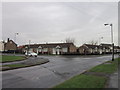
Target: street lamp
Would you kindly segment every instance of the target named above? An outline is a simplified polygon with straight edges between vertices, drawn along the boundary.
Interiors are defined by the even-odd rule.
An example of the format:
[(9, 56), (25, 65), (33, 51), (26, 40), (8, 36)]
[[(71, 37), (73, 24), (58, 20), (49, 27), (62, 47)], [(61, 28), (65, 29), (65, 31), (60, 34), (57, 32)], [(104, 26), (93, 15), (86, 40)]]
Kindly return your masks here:
[[(16, 36), (20, 33), (15, 33), (15, 35), (14, 40), (16, 44)], [(15, 49), (14, 51), (14, 56), (15, 54)]]
[(111, 37), (112, 49), (112, 61), (114, 61), (114, 48), (113, 35), (113, 24), (103, 24), (106, 26), (109, 25), (111, 28)]

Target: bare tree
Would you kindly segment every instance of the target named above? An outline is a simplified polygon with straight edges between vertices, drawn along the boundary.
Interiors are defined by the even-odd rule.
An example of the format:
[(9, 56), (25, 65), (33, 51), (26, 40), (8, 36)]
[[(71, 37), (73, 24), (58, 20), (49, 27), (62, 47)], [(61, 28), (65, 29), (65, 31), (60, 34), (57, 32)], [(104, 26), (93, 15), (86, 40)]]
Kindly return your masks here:
[(93, 45), (97, 45), (99, 43), (97, 41), (91, 40), (93, 41), (88, 42)]
[(75, 41), (75, 38), (71, 38), (69, 37), (65, 39), (65, 42), (68, 43), (73, 43), (74, 45)]

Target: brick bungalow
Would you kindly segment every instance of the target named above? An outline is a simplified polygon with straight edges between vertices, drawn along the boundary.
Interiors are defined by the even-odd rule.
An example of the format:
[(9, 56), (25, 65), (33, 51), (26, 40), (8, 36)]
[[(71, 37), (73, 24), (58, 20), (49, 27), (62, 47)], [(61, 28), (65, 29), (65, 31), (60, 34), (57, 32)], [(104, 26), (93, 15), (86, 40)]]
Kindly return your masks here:
[(114, 46), (114, 53), (120, 53), (120, 46)]
[(3, 52), (4, 50), (4, 46), (5, 42), (3, 41), (1, 41), (0, 44), (0, 52)]
[(12, 40), (11, 40), (8, 38), (7, 42), (4, 43), (4, 51), (7, 52), (12, 52), (17, 50), (17, 44)]
[[(88, 44), (84, 44), (78, 48), (79, 55), (80, 54), (111, 54), (112, 52), (112, 45), (110, 44), (104, 44), (96, 45)], [(120, 53), (120, 47), (118, 46), (114, 46), (114, 53)]]
[(50, 43), (46, 44), (38, 44), (24, 45), (22, 49), (22, 50), (24, 53), (28, 51), (35, 52), (39, 54), (58, 54), (56, 55), (63, 54), (72, 54), (76, 53), (76, 49), (77, 50), (75, 45), (72, 43)]
[(98, 45), (86, 44), (84, 44), (78, 48), (79, 55), (80, 54), (102, 54), (102, 47)]
[(108, 54), (112, 53), (112, 45), (110, 44), (100, 44), (101, 48), (102, 46), (103, 54)]

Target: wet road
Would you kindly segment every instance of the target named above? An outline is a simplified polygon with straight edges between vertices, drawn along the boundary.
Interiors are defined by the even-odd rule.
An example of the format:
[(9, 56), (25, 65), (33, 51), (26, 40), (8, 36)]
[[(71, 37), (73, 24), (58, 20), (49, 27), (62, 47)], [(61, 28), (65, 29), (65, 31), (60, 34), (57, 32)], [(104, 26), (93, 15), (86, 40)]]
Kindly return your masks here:
[(3, 83), (2, 84), (3, 88), (49, 88), (54, 86), (72, 77), (73, 76), (83, 72), (93, 67), (106, 61), (111, 60), (111, 56), (107, 55), (109, 56), (38, 56), (41, 58), (46, 58), (50, 60), (51, 61), (45, 64), (32, 67), (25, 68), (13, 70), (6, 71), (2, 72), (2, 79)]

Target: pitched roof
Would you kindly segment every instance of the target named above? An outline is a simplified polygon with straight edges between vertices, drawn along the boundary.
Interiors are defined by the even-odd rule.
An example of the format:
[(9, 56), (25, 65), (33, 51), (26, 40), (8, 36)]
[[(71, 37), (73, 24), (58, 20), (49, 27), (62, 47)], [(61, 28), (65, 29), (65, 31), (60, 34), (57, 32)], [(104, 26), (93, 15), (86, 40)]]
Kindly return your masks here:
[(113, 45), (111, 44), (101, 44), (99, 45), (106, 49), (111, 49), (109, 48)]
[(102, 46), (112, 46), (112, 44), (99, 44)]
[(24, 48), (24, 45), (20, 46), (18, 46), (18, 49)]
[(97, 46), (97, 48), (101, 48), (101, 46), (97, 45), (87, 44), (83, 44), (89, 48), (95, 49)]
[[(40, 46), (43, 48), (54, 48), (58, 46), (63, 47), (69, 47), (71, 45), (75, 45), (72, 43), (51, 43), (47, 44), (31, 44), (30, 47), (33, 48), (38, 48)], [(29, 48), (29, 45), (26, 45), (23, 47), (28, 46)]]
[(120, 46), (114, 46), (114, 49), (120, 49)]
[[(9, 40), (9, 42), (11, 42), (15, 44), (16, 45), (17, 45), (13, 40)], [(7, 43), (8, 43), (8, 42), (7, 41)]]

